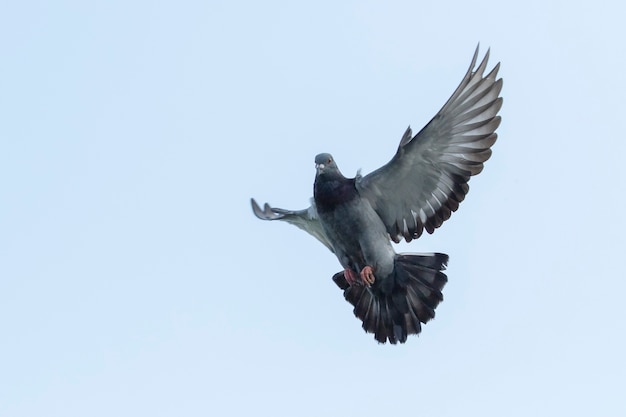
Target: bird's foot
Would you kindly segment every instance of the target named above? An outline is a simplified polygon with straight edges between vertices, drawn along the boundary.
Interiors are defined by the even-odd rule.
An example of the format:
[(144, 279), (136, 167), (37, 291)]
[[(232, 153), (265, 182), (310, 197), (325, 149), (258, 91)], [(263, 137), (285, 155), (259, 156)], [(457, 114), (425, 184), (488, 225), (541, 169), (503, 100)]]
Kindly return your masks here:
[(349, 268), (345, 268), (344, 271), (344, 276), (346, 280), (350, 286), (354, 285), (357, 281), (358, 277), (356, 273), (351, 269)]
[(370, 286), (375, 282), (375, 278), (373, 268), (369, 266), (365, 266), (360, 273), (361, 280), (362, 280), (365, 285), (369, 287)]

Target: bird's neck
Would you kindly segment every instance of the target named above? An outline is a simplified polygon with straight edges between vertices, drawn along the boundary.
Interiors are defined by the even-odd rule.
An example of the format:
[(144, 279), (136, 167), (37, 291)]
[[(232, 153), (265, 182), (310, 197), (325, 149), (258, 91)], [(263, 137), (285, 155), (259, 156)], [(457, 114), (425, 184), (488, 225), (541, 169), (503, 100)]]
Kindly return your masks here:
[(316, 205), (318, 211), (322, 211), (331, 210), (339, 205), (350, 201), (357, 196), (357, 192), (354, 179), (349, 179), (342, 176), (337, 176), (319, 175), (316, 179), (314, 185), (314, 198)]

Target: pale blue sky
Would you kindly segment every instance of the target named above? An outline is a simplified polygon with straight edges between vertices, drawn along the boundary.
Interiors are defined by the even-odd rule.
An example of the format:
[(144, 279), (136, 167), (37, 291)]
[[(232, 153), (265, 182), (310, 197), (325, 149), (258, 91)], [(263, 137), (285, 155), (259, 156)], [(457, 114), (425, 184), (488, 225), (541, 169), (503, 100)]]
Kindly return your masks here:
[[(0, 415), (13, 417), (128, 416), (366, 416), (395, 415), (464, 416), (625, 416), (626, 326), (624, 255), (624, 87), (626, 83), (625, 10), (615, 2), (445, 2), (389, 1), (311, 2), (189, 1), (168, 2), (70, 1), (22, 1), (0, 5)], [(408, 123), (418, 131), (443, 104), (464, 75), (477, 43), (491, 48), (491, 66), (500, 60), (504, 102), (499, 139), (483, 173), (470, 181), (471, 191), (457, 213), (432, 235), (397, 250), (438, 251), (450, 254), (449, 279), (436, 319), (403, 346), (379, 345), (365, 333), (330, 277), (342, 267), (326, 248), (295, 227), (256, 220), (249, 207), (250, 196), (286, 208), (304, 208), (311, 194), (316, 153), (332, 152), (344, 173), (370, 172), (391, 158)]]

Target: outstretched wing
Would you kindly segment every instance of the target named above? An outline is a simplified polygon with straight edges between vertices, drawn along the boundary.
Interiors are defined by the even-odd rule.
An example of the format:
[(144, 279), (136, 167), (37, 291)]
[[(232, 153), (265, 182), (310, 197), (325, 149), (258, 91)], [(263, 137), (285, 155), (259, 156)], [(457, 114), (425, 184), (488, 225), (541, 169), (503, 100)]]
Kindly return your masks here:
[(267, 202), (262, 210), (254, 199), (251, 199), (251, 203), (254, 214), (260, 219), (265, 220), (282, 220), (294, 225), (307, 232), (316, 238), (327, 247), (330, 251), (334, 253), (334, 249), (323, 228), (318, 219), (318, 215), (314, 203), (308, 208), (302, 210), (294, 211), (271, 207)]
[(487, 75), (483, 76), (489, 56), (489, 50), (474, 72), (478, 53), (477, 48), (468, 71), (459, 86), (439, 112), (417, 135), (413, 136), (409, 126), (403, 137), (396, 153), (390, 162), (368, 175), (357, 179), (357, 187), (362, 197), (366, 198), (383, 221), (392, 240), (399, 242), (403, 237), (408, 241), (419, 237), (425, 228), (430, 234), (450, 217), (469, 190), (468, 182), (470, 177), (482, 171), (484, 162), (491, 156), (490, 148), (498, 138), (495, 132), (501, 120), (497, 114), (502, 105), (502, 99), (499, 95), (502, 87), (502, 79), (496, 80), (499, 62)]

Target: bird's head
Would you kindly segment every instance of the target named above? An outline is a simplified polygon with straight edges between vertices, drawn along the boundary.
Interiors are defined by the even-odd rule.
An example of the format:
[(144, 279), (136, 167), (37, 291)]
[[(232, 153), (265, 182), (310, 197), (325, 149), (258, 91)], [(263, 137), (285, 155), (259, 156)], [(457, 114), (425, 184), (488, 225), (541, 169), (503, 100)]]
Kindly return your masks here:
[(338, 168), (331, 154), (327, 153), (320, 153), (315, 158), (315, 163), (316, 171), (317, 175), (332, 173), (340, 173)]

